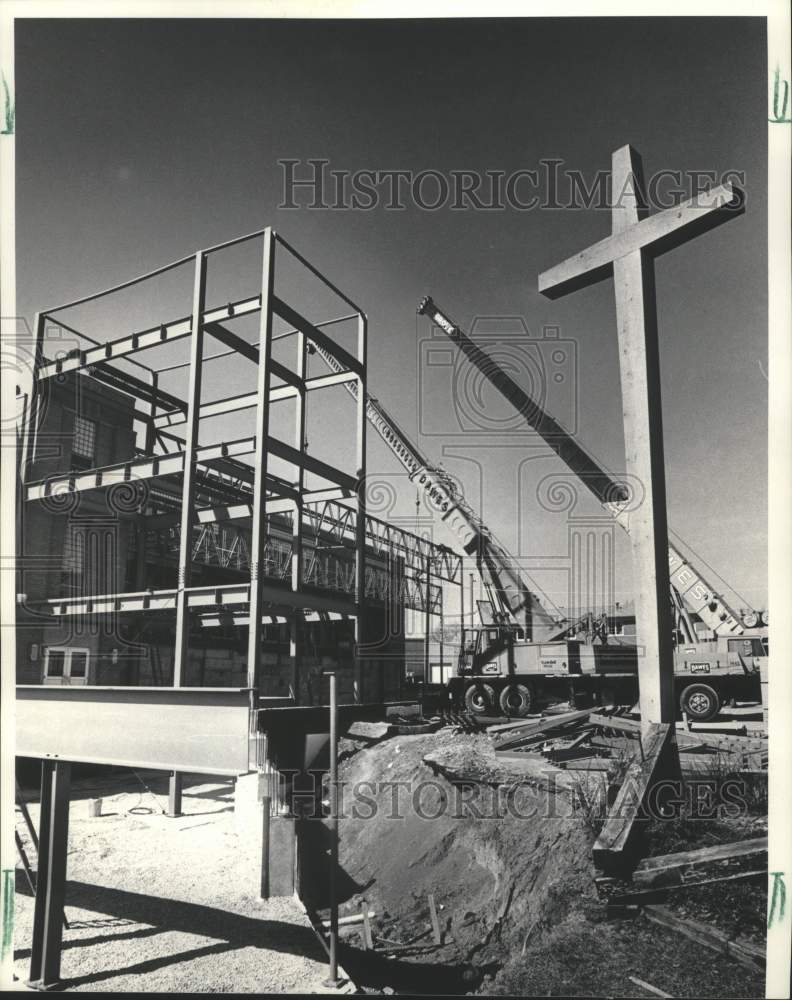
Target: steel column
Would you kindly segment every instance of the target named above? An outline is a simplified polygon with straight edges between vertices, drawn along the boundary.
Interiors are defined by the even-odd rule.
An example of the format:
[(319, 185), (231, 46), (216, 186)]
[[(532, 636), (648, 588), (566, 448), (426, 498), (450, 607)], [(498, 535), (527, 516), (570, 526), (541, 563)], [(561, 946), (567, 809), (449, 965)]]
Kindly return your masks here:
[(266, 512), (266, 486), (269, 428), (270, 365), (272, 334), (272, 305), (275, 259), (275, 233), (268, 227), (264, 232), (263, 247), (256, 417), (256, 440), (254, 466), (255, 475), (250, 558), (251, 581), (250, 588), (248, 658), (248, 685), (255, 706), (259, 692), (260, 658), (262, 630), (263, 596), (262, 588), (267, 535)]
[(362, 701), (363, 662), (360, 648), (363, 641), (363, 631), (365, 611), (366, 531), (366, 445), (367, 415), (366, 410), (367, 388), (366, 370), (367, 364), (367, 318), (361, 313), (358, 318), (358, 386), (356, 404), (356, 417), (357, 445), (356, 456), (357, 494), (355, 536), (356, 552), (355, 587), (356, 606), (355, 635), (354, 702)]
[(35, 319), (35, 338), (33, 364), (31, 376), (30, 399), (27, 418), (27, 426), (23, 431), (20, 471), (23, 484), (31, 478), (31, 472), (35, 462), (38, 437), (38, 427), (41, 415), (41, 396), (42, 388), (39, 383), (39, 374), (44, 361), (43, 346), (46, 318), (46, 314), (37, 313)]
[(188, 400), (188, 419), (185, 443), (181, 511), (177, 600), (176, 605), (176, 629), (173, 686), (179, 688), (182, 684), (187, 662), (189, 622), (186, 589), (190, 584), (192, 529), (195, 519), (195, 503), (196, 453), (199, 433), (203, 351), (203, 330), (202, 319), (204, 308), (206, 277), (206, 259), (202, 251), (195, 254), (195, 271), (192, 316), (192, 333), (190, 345), (190, 366)]
[[(294, 592), (301, 590), (303, 585), (303, 501), (305, 473), (304, 466), (300, 463), (297, 467), (297, 492), (292, 514), (291, 587)], [(307, 350), (305, 335), (299, 330), (296, 335), (296, 356), (297, 394), (295, 398), (295, 448), (302, 454), (306, 449), (306, 389), (305, 385), (307, 362), (306, 356)], [(291, 685), (294, 704), (300, 704), (300, 660), (302, 655), (300, 629), (302, 618), (300, 611), (296, 609), (290, 616), (289, 627), (290, 633)]]
[(158, 376), (157, 372), (152, 371), (150, 375), (151, 388), (150, 417), (146, 427), (145, 445), (144, 449), (147, 455), (153, 454), (154, 450), (157, 425), (156, 422)]
[(53, 988), (59, 983), (64, 909), (68, 838), (69, 802), (71, 767), (69, 762), (46, 760), (42, 763), (38, 865), (29, 984), (36, 989), (44, 990)]

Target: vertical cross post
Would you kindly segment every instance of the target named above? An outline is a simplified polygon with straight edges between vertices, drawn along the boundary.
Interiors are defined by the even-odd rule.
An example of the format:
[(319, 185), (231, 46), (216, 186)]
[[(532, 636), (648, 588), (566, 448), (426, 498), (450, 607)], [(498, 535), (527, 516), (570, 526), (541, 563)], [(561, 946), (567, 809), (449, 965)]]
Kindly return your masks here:
[[(668, 541), (660, 375), (653, 262), (641, 247), (613, 261), (625, 445), (625, 469), (630, 482), (642, 484), (644, 493), (630, 514), (630, 536), (633, 559), (634, 595), (639, 646), (639, 702), (644, 735), (651, 723), (674, 722), (673, 649), (669, 594)], [(615, 198), (612, 213), (612, 230), (615, 235), (638, 223), (643, 197), (640, 158), (627, 146), (613, 153), (612, 181)]]
[(52, 989), (60, 980), (60, 969), (67, 861), (69, 806), (71, 767), (69, 762), (46, 760), (42, 763), (38, 865), (34, 914), (29, 985), (40, 990)]
[(640, 158), (628, 145), (612, 154), (612, 234), (539, 276), (539, 290), (551, 299), (610, 276), (614, 278), (617, 318), (627, 474), (644, 492), (631, 500), (629, 518), (633, 559), (636, 617), (639, 645), (639, 696), (642, 732), (647, 737), (654, 723), (673, 723), (675, 712), (671, 608), (669, 598), (668, 549), (658, 341), (654, 295), (653, 257), (733, 216), (741, 207), (739, 195), (728, 183), (651, 217), (646, 214)]
[(248, 671), (247, 683), (251, 691), (251, 709), (255, 710), (258, 700), (260, 672), (263, 602), (262, 588), (267, 537), (266, 506), (270, 396), (270, 370), (272, 335), (272, 304), (274, 277), (276, 234), (268, 227), (264, 233), (262, 266), (256, 416), (256, 438), (254, 464), (254, 489), (250, 560), (251, 573), (249, 603)]

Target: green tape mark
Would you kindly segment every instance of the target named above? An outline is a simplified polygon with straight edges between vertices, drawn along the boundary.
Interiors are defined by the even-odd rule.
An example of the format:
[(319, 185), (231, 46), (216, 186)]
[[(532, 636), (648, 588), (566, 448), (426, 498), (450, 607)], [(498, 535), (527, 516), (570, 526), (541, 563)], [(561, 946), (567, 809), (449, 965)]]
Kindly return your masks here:
[(771, 928), (776, 920), (780, 921), (784, 919), (786, 908), (786, 889), (784, 879), (785, 872), (771, 872), (770, 874), (773, 878), (773, 882), (767, 927)]
[(0, 134), (7, 135), (13, 135), (15, 130), (15, 101), (12, 95), (4, 74), (2, 74), (2, 81), (4, 97), (3, 127)]
[(773, 117), (767, 120), (772, 123), (779, 123), (788, 124), (792, 123), (792, 117), (787, 117), (787, 111), (789, 100), (789, 94), (790, 86), (789, 82), (781, 78), (780, 68), (777, 67), (774, 74), (773, 99)]
[(3, 869), (2, 874), (2, 937), (0, 943), (0, 958), (5, 958), (12, 945), (14, 916), (14, 869)]

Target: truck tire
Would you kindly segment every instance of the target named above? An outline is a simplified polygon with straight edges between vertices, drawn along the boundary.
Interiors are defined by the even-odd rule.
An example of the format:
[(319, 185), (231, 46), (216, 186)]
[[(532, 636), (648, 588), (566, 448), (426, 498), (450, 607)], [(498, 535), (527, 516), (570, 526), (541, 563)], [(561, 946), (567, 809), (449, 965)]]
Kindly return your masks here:
[(528, 715), (533, 703), (533, 695), (531, 689), (523, 684), (514, 683), (504, 686), (499, 696), (500, 707), (504, 715), (518, 717), (524, 717)]
[(496, 703), (495, 691), (491, 685), (483, 683), (473, 683), (466, 688), (464, 698), (466, 708), (474, 715), (484, 715), (492, 711)]
[(684, 688), (680, 696), (680, 707), (688, 716), (691, 720), (703, 722), (712, 720), (718, 713), (720, 706), (720, 699), (716, 691), (708, 685), (700, 683), (693, 683)]

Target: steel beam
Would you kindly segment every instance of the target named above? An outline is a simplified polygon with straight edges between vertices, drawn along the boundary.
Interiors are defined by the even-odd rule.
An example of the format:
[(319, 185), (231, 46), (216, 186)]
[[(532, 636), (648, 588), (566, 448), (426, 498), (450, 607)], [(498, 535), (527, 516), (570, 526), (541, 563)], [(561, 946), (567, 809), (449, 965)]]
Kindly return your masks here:
[(311, 341), (337, 359), (345, 368), (359, 376), (363, 376), (365, 363), (356, 358), (321, 331), (293, 308), (277, 297), (273, 295), (272, 308), (275, 313), (302, 333)]
[[(68, 846), (68, 831), (71, 766), (67, 761), (43, 760), (42, 765), (38, 862), (31, 954), (29, 985), (38, 990), (52, 990), (59, 984)], [(17, 738), (19, 733), (19, 720), (17, 720)], [(51, 720), (54, 726), (60, 724), (55, 720)]]
[[(303, 513), (304, 469), (302, 465), (298, 468), (297, 495), (292, 516), (291, 585), (293, 591), (299, 591), (303, 584)], [(306, 403), (305, 380), (307, 365), (306, 357), (307, 347), (304, 333), (298, 331), (295, 342), (296, 352), (296, 368), (299, 390), (295, 400), (296, 406), (295, 410), (294, 445), (302, 454), (306, 446)], [(300, 704), (300, 689), (301, 627), (302, 623), (300, 611), (295, 611), (290, 617), (289, 627), (291, 672), (291, 691), (295, 704)]]
[[(251, 392), (208, 402), (201, 406), (201, 418), (211, 417), (256, 407), (257, 393)], [(308, 392), (331, 387), (357, 380), (357, 375), (353, 372), (341, 372), (309, 379), (304, 382), (304, 389)], [(186, 422), (185, 408), (179, 407), (158, 416), (155, 421), (155, 427), (160, 428), (178, 426)], [(300, 387), (293, 385), (270, 387), (270, 403), (276, 402), (297, 397), (300, 393)]]
[(275, 260), (275, 233), (268, 227), (264, 233), (261, 283), (256, 421), (255, 476), (250, 559), (251, 569), (249, 595), (251, 620), (248, 632), (248, 685), (256, 699), (259, 691), (262, 629), (262, 615), (264, 608), (264, 580), (263, 575), (267, 535), (266, 520), (266, 481), (268, 460), (270, 369), (273, 317), (272, 312)]
[[(51, 476), (44, 480), (25, 484), (25, 500), (41, 500), (57, 492), (79, 492), (108, 487), (133, 480), (145, 480), (182, 473), (184, 469), (184, 450), (167, 455), (148, 457), (80, 472), (70, 472)], [(314, 457), (300, 454), (297, 450), (273, 438), (268, 438), (268, 448), (272, 454), (295, 466), (303, 465), (306, 470), (347, 490), (355, 491), (357, 479), (342, 472)], [(197, 464), (210, 466), (215, 460), (254, 453), (256, 449), (256, 437), (251, 437), (229, 442), (199, 447), (195, 451), (195, 460)], [(269, 478), (266, 485), (274, 492), (281, 492), (279, 479)]]
[[(79, 357), (62, 359), (43, 364), (37, 375), (40, 381), (60, 374), (109, 361), (119, 359), (138, 351), (168, 343), (190, 336), (192, 329), (192, 317), (185, 317), (119, 338), (83, 352)], [(203, 313), (203, 324), (225, 321), (235, 316), (246, 315), (257, 311), (260, 307), (260, 297), (256, 296), (231, 303), (225, 306), (208, 310)]]
[(192, 559), (191, 547), (192, 539), (192, 528), (195, 518), (196, 456), (198, 445), (202, 381), (203, 331), (201, 319), (203, 315), (206, 283), (206, 259), (200, 251), (195, 258), (195, 267), (190, 354), (188, 405), (188, 419), (184, 455), (181, 507), (180, 537), (173, 678), (173, 687), (181, 687), (187, 662), (189, 626), (186, 589), (190, 586)]
[[(69, 617), (77, 615), (170, 611), (176, 608), (177, 589), (163, 590), (104, 595), (61, 597), (38, 602), (30, 607), (48, 607), (53, 617)], [(303, 590), (294, 592), (288, 587), (262, 578), (260, 585), (262, 603), (287, 609), (337, 610), (351, 615), (355, 615), (355, 603), (348, 598), (325, 591), (310, 592)], [(198, 587), (185, 590), (187, 609), (194, 609), (248, 605), (250, 598), (249, 583), (208, 587)]]
[[(191, 773), (207, 773), (232, 776), (248, 771), (248, 728), (249, 692), (245, 689), (219, 688), (195, 688), (19, 685), (16, 689), (16, 756), (46, 758), (57, 756), (58, 760)], [(57, 762), (46, 760), (51, 767)]]

